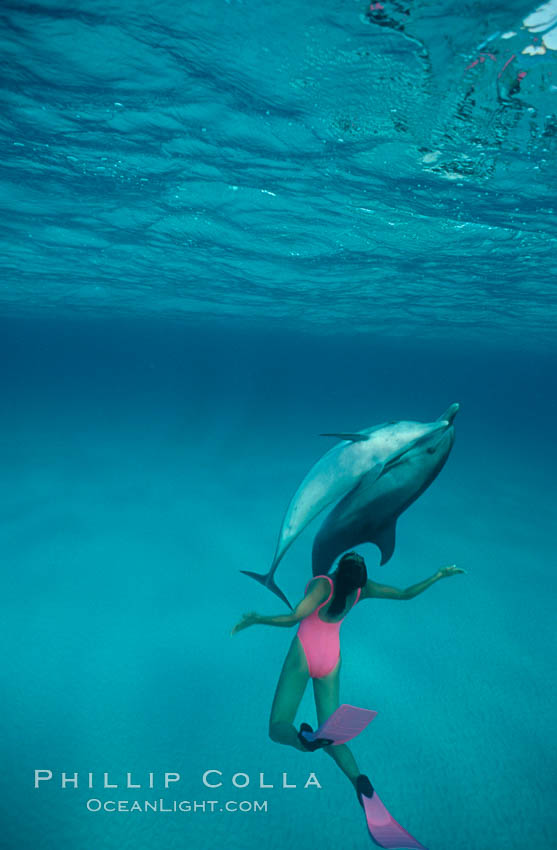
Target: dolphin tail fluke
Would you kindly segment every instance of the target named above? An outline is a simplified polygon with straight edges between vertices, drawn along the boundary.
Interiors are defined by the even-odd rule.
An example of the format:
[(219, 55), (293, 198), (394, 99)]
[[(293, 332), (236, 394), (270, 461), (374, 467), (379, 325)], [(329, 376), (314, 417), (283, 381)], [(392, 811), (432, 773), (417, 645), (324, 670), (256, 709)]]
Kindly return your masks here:
[(281, 600), (285, 602), (288, 607), (293, 610), (291, 605), (284, 593), (280, 589), (270, 574), (261, 574), (256, 572), (240, 570), (242, 573), (254, 579), (278, 596)]

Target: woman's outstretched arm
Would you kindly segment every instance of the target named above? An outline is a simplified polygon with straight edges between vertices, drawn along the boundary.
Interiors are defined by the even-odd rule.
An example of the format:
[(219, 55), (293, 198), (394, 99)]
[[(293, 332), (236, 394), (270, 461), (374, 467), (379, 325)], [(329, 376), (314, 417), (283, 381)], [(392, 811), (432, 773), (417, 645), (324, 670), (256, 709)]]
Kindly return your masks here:
[(302, 619), (310, 614), (317, 608), (319, 604), (325, 600), (329, 593), (330, 587), (326, 579), (319, 578), (309, 590), (308, 594), (299, 602), (293, 611), (288, 614), (272, 616), (259, 615), (256, 611), (243, 614), (242, 619), (235, 625), (231, 631), (231, 635), (252, 625), (258, 624), (263, 625), (270, 625), (282, 627), (291, 627), (299, 623)]
[(361, 599), (372, 598), (383, 598), (401, 600), (407, 600), (413, 598), (426, 590), (440, 579), (466, 572), (452, 564), (451, 566), (444, 567), (428, 578), (404, 589), (389, 586), (380, 584), (368, 579), (361, 595)]

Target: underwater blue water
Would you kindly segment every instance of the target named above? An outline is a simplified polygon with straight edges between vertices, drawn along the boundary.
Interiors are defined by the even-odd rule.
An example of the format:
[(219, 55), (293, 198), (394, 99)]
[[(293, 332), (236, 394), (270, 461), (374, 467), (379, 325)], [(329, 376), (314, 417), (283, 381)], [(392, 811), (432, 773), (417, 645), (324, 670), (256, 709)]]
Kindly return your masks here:
[[(249, 0), (89, 3), (7, 2), (1, 5), (0, 180), (2, 267), (0, 278), (0, 544), (3, 558), (2, 629), (2, 844), (9, 848), (52, 850), (295, 847), (310, 843), (352, 850), (371, 844), (352, 789), (328, 757), (278, 746), (267, 736), (269, 706), (292, 631), (260, 627), (229, 637), (242, 612), (284, 613), (280, 600), (238, 571), (268, 569), (284, 509), (305, 472), (330, 445), (321, 432), (352, 431), (399, 417), (430, 421), (457, 400), (456, 445), (437, 482), (400, 518), (396, 553), (384, 568), (372, 546), (362, 546), (372, 578), (403, 587), (454, 561), (468, 571), (409, 602), (371, 601), (355, 609), (342, 628), (341, 700), (379, 711), (352, 751), (394, 815), (431, 850), (517, 850), (555, 847), (555, 427), (557, 53), (526, 22), (535, 5), (339, 2), (266, 4)], [(269, 800), (267, 812), (91, 813), (84, 804), (90, 799)], [(309, 578), (315, 522), (289, 550), (276, 577), (289, 598), (298, 601)], [(60, 771), (123, 782), (130, 770), (141, 791), (59, 788)], [(222, 769), (226, 786), (217, 794), (200, 782), (205, 769)], [(316, 723), (310, 686), (297, 719)], [(52, 769), (54, 781), (34, 790), (33, 770)], [(234, 772), (248, 772), (252, 784), (241, 792), (229, 783)], [(181, 772), (180, 785), (160, 791), (162, 772)], [(302, 787), (312, 769), (323, 788)], [(156, 793), (144, 788), (150, 770), (156, 774)], [(258, 789), (260, 771), (275, 789)], [(283, 771), (297, 788), (280, 789)]]
[[(393, 813), (430, 848), (552, 846), (555, 817), (553, 802), (555, 610), (553, 575), (555, 422), (554, 359), (544, 355), (398, 344), (213, 327), (209, 323), (189, 330), (162, 322), (24, 319), (2, 321), (3, 396), (1, 541), (4, 560), (4, 774), (5, 836), (9, 847), (205, 847), (210, 842), (242, 847), (323, 841), (357, 849), (369, 841), (352, 789), (327, 757), (278, 746), (267, 737), (268, 715), (278, 673), (292, 632), (263, 627), (228, 636), (243, 610), (283, 613), (281, 601), (237, 571), (265, 569), (270, 562), (280, 519), (295, 486), (324, 448), (321, 430), (358, 427), (393, 417), (434, 418), (453, 400), (460, 400), (455, 448), (438, 480), (401, 519), (395, 557), (381, 569), (373, 546), (362, 547), (374, 579), (406, 587), (453, 561), (468, 571), (409, 602), (370, 601), (355, 610), (343, 625), (341, 699), (380, 712), (352, 749)], [(313, 768), (323, 789), (227, 791), (223, 799), (269, 799), (269, 812), (254, 814), (92, 814), (84, 809), (92, 791), (31, 787), (35, 768), (69, 772), (111, 771), (125, 782), (125, 771), (180, 771), (179, 793), (163, 792), (165, 799), (216, 799), (200, 782), (203, 770), (242, 771), (279, 783), (284, 770), (300, 786)], [(278, 582), (292, 600), (300, 598), (309, 574), (314, 526), (310, 526), (279, 567)], [(94, 792), (98, 799), (152, 799), (152, 792)], [(298, 718), (316, 722), (309, 687)]]

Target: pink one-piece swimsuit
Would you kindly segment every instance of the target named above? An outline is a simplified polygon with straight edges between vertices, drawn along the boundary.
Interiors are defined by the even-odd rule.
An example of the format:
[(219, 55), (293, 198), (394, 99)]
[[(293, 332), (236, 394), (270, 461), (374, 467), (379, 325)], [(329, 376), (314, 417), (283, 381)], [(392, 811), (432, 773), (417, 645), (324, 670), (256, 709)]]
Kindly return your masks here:
[[(309, 673), (312, 678), (322, 678), (331, 672), (337, 664), (340, 654), (340, 641), (339, 637), (340, 627), (345, 617), (336, 622), (325, 622), (319, 616), (319, 612), (331, 599), (334, 589), (333, 580), (328, 576), (324, 575), (313, 578), (326, 578), (330, 583), (330, 593), (326, 600), (322, 603), (309, 615), (301, 621), (297, 632), (307, 661)], [(361, 588), (358, 588), (357, 595), (352, 607), (359, 601)], [(312, 580), (306, 585), (305, 593), (310, 583)]]

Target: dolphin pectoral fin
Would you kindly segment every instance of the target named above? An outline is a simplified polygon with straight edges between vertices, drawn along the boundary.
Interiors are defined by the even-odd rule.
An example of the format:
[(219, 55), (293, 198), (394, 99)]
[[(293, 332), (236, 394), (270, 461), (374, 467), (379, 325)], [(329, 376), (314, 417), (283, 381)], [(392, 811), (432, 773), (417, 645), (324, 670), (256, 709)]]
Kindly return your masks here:
[(393, 554), (395, 548), (396, 536), (396, 520), (388, 525), (372, 540), (370, 542), (378, 546), (381, 552), (381, 559), (380, 564), (383, 565), (389, 561)]
[(364, 434), (358, 433), (323, 433), (319, 436), (337, 437), (343, 440), (354, 442), (365, 441), (369, 439), (369, 436)]
[(260, 574), (255, 572), (240, 570), (240, 572), (254, 579), (277, 595), (292, 611), (293, 609), (286, 596), (280, 589), (270, 574)]

